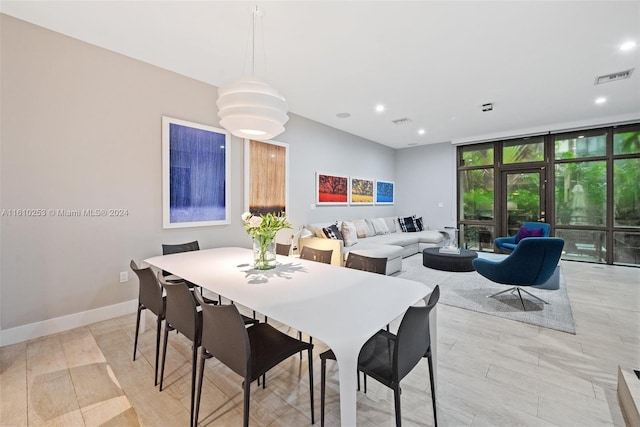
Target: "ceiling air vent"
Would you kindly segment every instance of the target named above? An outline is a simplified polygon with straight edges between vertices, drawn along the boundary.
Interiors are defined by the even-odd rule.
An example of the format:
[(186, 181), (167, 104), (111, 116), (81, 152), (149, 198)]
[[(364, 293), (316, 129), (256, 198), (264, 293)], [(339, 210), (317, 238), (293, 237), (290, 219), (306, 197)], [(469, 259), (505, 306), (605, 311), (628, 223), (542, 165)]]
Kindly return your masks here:
[(634, 68), (627, 70), (597, 77), (594, 84), (596, 85), (605, 83), (615, 81), (629, 78), (634, 70)]
[(400, 125), (408, 123), (412, 122), (411, 121), (411, 119), (404, 117), (406, 118), (401, 118), (393, 120), (392, 119), (392, 123), (397, 124), (395, 125)]

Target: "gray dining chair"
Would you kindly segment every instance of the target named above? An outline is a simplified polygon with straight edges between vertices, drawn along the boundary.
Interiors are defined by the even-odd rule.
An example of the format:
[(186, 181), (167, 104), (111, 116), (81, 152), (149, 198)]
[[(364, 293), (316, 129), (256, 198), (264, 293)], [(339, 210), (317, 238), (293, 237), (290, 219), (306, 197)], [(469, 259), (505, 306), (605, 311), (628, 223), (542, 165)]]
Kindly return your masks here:
[(156, 315), (156, 338), (155, 361), (155, 376), (154, 385), (158, 385), (158, 368), (160, 341), (161, 326), (165, 318), (166, 299), (163, 295), (163, 290), (155, 274), (150, 267), (143, 268), (139, 268), (135, 262), (131, 259), (130, 267), (135, 273), (139, 280), (139, 292), (133, 355), (133, 360), (136, 361), (136, 352), (137, 348), (141, 315), (142, 311), (147, 309)]
[[(401, 392), (400, 381), (409, 374), (422, 358), (427, 358), (430, 378), (431, 396), (434, 418), (434, 425), (437, 427), (437, 414), (429, 320), (430, 313), (437, 303), (440, 295), (439, 286), (436, 285), (425, 305), (420, 307), (412, 306), (406, 310), (396, 335), (381, 329), (363, 345), (358, 358), (358, 371), (365, 374), (364, 392), (366, 393), (366, 376), (370, 376), (394, 391), (394, 398), (396, 426), (400, 427), (402, 422), (400, 399)], [(335, 355), (331, 349), (320, 354), (321, 364), (321, 426), (324, 426), (325, 391), (326, 375), (326, 360), (336, 360)]]
[(301, 251), (300, 256), (301, 259), (309, 260), (323, 263), (327, 264), (331, 264), (331, 258), (334, 250), (324, 250), (312, 248), (308, 246), (304, 246)]
[[(256, 324), (246, 328), (241, 316), (237, 309), (234, 305), (209, 305), (200, 300), (202, 311), (202, 347), (199, 358), (200, 364), (199, 376), (195, 409), (195, 421), (192, 425), (197, 426), (202, 389), (203, 377), (206, 359), (214, 357), (243, 378), (244, 399), (243, 426), (248, 427), (249, 423), (249, 418), (251, 383), (257, 380), (272, 368), (294, 354), (306, 350), (308, 354), (309, 386), (311, 418), (311, 423), (314, 423), (314, 412), (312, 351), (313, 345), (294, 338), (265, 323)], [(195, 294), (196, 299), (201, 299), (199, 295)]]

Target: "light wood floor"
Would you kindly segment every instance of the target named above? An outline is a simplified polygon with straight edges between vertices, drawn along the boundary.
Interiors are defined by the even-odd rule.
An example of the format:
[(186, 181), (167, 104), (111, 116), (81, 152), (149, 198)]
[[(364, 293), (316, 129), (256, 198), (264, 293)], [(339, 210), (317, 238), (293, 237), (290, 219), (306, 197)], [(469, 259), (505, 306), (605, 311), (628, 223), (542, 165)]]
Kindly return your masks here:
[[(562, 263), (578, 333), (573, 335), (443, 305), (438, 306), (438, 415), (441, 426), (624, 426), (616, 395), (617, 365), (640, 368), (640, 269), (569, 262)], [(190, 345), (182, 336), (170, 334), (164, 390), (160, 392), (153, 386), (153, 362), (155, 341), (154, 318), (148, 314), (146, 332), (141, 336), (137, 361), (132, 361), (135, 315), (130, 315), (0, 349), (0, 426), (52, 425), (69, 426), (189, 426)], [(293, 357), (269, 373), (266, 391), (254, 385), (252, 390), (251, 426), (309, 426), (307, 359)], [(207, 362), (200, 419), (203, 426), (241, 426), (242, 414), (241, 380), (213, 359)], [(404, 380), (402, 398), (403, 426), (433, 426), (426, 359)], [(358, 393), (358, 426), (394, 426), (392, 392), (370, 380), (368, 394)], [(330, 362), (327, 399), (327, 425), (339, 425), (339, 400), (336, 366)], [(316, 419), (319, 424), (319, 353), (327, 347), (315, 340), (314, 376), (316, 395)]]

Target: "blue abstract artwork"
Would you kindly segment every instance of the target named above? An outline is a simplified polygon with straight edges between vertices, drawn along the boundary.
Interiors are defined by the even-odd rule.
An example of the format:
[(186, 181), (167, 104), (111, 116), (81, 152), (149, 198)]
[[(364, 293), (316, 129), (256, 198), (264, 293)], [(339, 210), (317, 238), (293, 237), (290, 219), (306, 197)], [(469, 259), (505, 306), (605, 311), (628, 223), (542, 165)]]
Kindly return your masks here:
[(165, 228), (223, 224), (228, 224), (228, 186), (229, 166), (228, 161), (229, 151), (228, 134), (223, 130), (164, 117), (163, 122), (163, 148), (165, 157), (164, 178), (165, 213), (164, 222)]
[(394, 204), (394, 183), (386, 181), (376, 181), (376, 204)]

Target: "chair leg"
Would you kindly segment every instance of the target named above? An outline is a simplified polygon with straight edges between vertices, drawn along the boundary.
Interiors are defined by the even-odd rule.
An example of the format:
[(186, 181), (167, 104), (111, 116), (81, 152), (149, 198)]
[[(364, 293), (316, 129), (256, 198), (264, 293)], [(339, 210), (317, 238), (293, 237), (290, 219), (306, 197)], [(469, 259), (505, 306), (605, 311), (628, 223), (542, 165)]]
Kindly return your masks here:
[(163, 387), (163, 381), (164, 371), (166, 359), (167, 343), (168, 339), (168, 335), (170, 327), (167, 322), (167, 324), (165, 324), (163, 347), (162, 363), (161, 364), (160, 383), (159, 390), (162, 391)]
[(517, 292), (522, 305), (524, 311), (526, 311), (526, 307), (525, 307), (523, 299), (519, 288), (517, 288)]
[(524, 292), (534, 298), (540, 301), (545, 304), (549, 304), (548, 302), (540, 298), (524, 289), (518, 288), (523, 292)]
[(134, 342), (133, 355), (133, 361), (137, 360), (136, 359), (136, 354), (138, 338), (140, 321), (141, 316), (141, 312), (143, 309), (143, 307), (140, 303), (138, 306), (137, 315), (136, 326)]
[(250, 394), (250, 382), (249, 378), (245, 378), (244, 383), (244, 408), (243, 423), (244, 427), (249, 427), (249, 416)]
[(396, 427), (401, 427), (402, 422), (401, 421), (401, 411), (400, 398), (401, 390), (399, 386), (396, 386), (396, 388), (394, 388), (394, 395), (395, 409)]
[(198, 385), (195, 402), (195, 406), (193, 427), (197, 427), (199, 412), (200, 403), (202, 390), (203, 376), (205, 365), (205, 359), (204, 355), (205, 351), (204, 347), (201, 347), (200, 358), (201, 358), (200, 363), (200, 369)]
[(155, 379), (154, 386), (158, 386), (158, 363), (159, 359), (160, 339), (162, 320), (163, 320), (161, 316), (157, 316), (157, 323), (156, 340), (155, 363)]
[(367, 377), (366, 373), (363, 372), (363, 378), (364, 392), (366, 395), (367, 389)]
[(196, 377), (197, 365), (197, 354), (199, 346), (196, 342), (193, 343), (192, 360), (192, 364), (191, 387), (191, 405), (190, 410), (191, 414), (190, 421), (190, 425), (195, 426), (194, 421), (195, 396)]
[(310, 399), (311, 420), (311, 424), (315, 424), (314, 411), (314, 396), (313, 375), (312, 350), (311, 345), (308, 350), (308, 361), (309, 377)]
[(326, 359), (321, 359), (321, 427), (324, 427), (325, 402), (325, 395), (326, 389), (325, 391), (326, 384), (325, 386), (326, 380)]
[(433, 410), (434, 418), (434, 423), (435, 427), (437, 427), (437, 411), (436, 406), (435, 383), (432, 356), (429, 351), (428, 357), (427, 355), (430, 380), (431, 394)]
[(512, 287), (506, 290), (495, 293), (491, 295), (487, 296), (487, 298), (491, 298), (502, 294), (508, 292), (512, 291), (516, 289), (515, 287)]

